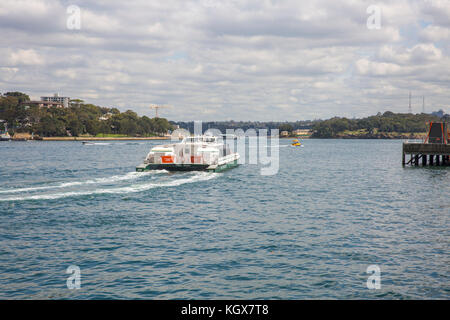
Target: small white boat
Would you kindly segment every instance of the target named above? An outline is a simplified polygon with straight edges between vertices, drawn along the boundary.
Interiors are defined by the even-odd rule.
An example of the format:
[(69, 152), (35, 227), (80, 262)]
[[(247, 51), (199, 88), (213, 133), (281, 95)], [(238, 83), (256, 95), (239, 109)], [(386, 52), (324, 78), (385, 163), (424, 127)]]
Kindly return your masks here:
[(150, 151), (142, 164), (136, 167), (136, 171), (160, 170), (177, 171), (209, 171), (218, 172), (230, 168), (238, 166), (239, 154), (231, 152), (230, 147), (222, 142), (215, 136), (201, 135), (203, 136), (186, 137), (179, 143), (154, 146)]
[(4, 131), (0, 131), (0, 141), (9, 141), (11, 140), (11, 136), (9, 135), (6, 121), (2, 120), (0, 120), (0, 123), (4, 123)]
[(10, 141), (11, 139), (11, 137), (8, 132), (4, 133), (1, 133), (0, 136), (0, 141)]

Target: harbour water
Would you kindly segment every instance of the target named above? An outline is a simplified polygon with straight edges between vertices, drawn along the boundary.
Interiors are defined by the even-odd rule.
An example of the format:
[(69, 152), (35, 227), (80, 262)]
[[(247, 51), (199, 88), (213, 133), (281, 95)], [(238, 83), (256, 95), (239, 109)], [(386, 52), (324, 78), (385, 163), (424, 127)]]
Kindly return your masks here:
[[(83, 145), (79, 142), (0, 142), (0, 299), (7, 299), (292, 299), (413, 299), (450, 299), (450, 168), (430, 167), (401, 167), (402, 140), (306, 140), (303, 148), (289, 147), (290, 140), (281, 140), (280, 169), (277, 175), (261, 176), (259, 165), (246, 165), (221, 173), (168, 173), (163, 171), (140, 173), (133, 172), (155, 142), (111, 142), (94, 145)], [(376, 264), (381, 270), (381, 289), (367, 289), (367, 268)], [(67, 267), (77, 265), (81, 272), (81, 289), (67, 289)]]

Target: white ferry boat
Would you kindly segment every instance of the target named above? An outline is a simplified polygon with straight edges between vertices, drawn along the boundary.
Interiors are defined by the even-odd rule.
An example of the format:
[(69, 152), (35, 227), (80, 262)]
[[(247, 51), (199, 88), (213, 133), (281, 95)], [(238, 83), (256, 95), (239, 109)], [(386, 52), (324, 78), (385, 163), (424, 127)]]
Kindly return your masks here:
[(4, 131), (0, 130), (0, 141), (10, 141), (11, 139), (11, 137), (8, 132), (7, 124), (4, 120), (0, 120), (0, 123), (4, 123)]
[(232, 153), (229, 146), (220, 141), (217, 136), (213, 136), (201, 135), (203, 136), (186, 137), (179, 143), (154, 146), (150, 151), (142, 164), (136, 167), (136, 171), (160, 170), (177, 171), (207, 171), (218, 172), (230, 168), (238, 166), (238, 161), (240, 157), (238, 153)]
[(0, 141), (10, 141), (11, 139), (11, 137), (8, 132), (4, 133), (0, 133)]

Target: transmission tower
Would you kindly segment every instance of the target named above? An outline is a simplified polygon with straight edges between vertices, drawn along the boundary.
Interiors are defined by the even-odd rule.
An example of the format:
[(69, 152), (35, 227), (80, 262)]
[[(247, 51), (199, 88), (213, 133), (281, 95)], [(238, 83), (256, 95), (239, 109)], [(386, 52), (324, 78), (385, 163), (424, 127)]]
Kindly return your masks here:
[(423, 95), (423, 101), (422, 112), (425, 113), (425, 98)]
[(409, 113), (412, 113), (411, 98), (411, 91), (409, 94)]

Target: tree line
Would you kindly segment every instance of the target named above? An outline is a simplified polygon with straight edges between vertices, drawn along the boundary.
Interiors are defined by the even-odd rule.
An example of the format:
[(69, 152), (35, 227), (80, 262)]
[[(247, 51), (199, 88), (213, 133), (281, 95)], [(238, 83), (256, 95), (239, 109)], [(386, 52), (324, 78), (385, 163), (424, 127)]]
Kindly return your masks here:
[(146, 116), (139, 117), (136, 113), (130, 110), (121, 113), (117, 108), (107, 108), (85, 103), (80, 99), (72, 100), (69, 108), (60, 108), (52, 107), (48, 108), (26, 103), (30, 101), (29, 95), (19, 92), (8, 92), (0, 96), (0, 119), (5, 120), (8, 124), (8, 128), (11, 133), (18, 132), (24, 132), (33, 133), (44, 137), (59, 136), (78, 136), (83, 135), (114, 134), (132, 136), (142, 136), (163, 135), (174, 128), (165, 118), (150, 118)]
[[(298, 129), (309, 129), (313, 127), (314, 121), (307, 120), (303, 121), (287, 122), (271, 122), (249, 121), (235, 121), (231, 120), (229, 121), (218, 121), (202, 122), (202, 128), (203, 132), (209, 129), (217, 129), (225, 134), (227, 129), (241, 129), (245, 132), (249, 129), (267, 129), (269, 133), (271, 129), (278, 129), (281, 131), (285, 130), (290, 131)], [(181, 121), (177, 122), (171, 121), (172, 125), (177, 125), (181, 128), (185, 129), (192, 133), (194, 132), (194, 122), (183, 122)]]
[(360, 119), (355, 119), (341, 118), (337, 117), (330, 119), (314, 123), (312, 130), (313, 131), (312, 138), (333, 138), (346, 131), (352, 131), (365, 130), (369, 136), (378, 133), (421, 133), (427, 131), (427, 122), (434, 121), (450, 121), (450, 115), (447, 114), (440, 117), (434, 114), (427, 114), (423, 113), (419, 114), (411, 114), (395, 113), (388, 111), (383, 114), (380, 113), (375, 116), (372, 116)]
[[(178, 126), (194, 133), (194, 122), (170, 122), (163, 118), (150, 118), (146, 116), (139, 117), (134, 111), (121, 112), (116, 108), (107, 108), (85, 103), (78, 99), (71, 100), (70, 108), (43, 108), (27, 103), (31, 100), (27, 94), (19, 92), (8, 92), (0, 96), (0, 119), (7, 121), (10, 133), (19, 132), (35, 133), (41, 136), (70, 136), (108, 134), (116, 134), (132, 136), (141, 136), (162, 135)], [(336, 117), (326, 120), (283, 122), (235, 121), (215, 121), (202, 123), (203, 132), (214, 128), (226, 134), (226, 129), (241, 129), (245, 131), (249, 129), (277, 129), (290, 132), (297, 129), (311, 129), (313, 138), (334, 138), (345, 132), (364, 130), (369, 136), (380, 132), (391, 133), (419, 133), (427, 131), (426, 123), (432, 121), (450, 121), (450, 115), (446, 114), (442, 110), (429, 114), (407, 114), (395, 113), (388, 111), (383, 114), (379, 113), (377, 115), (359, 119), (352, 119)], [(1, 130), (4, 124), (0, 123)]]
[[(442, 110), (429, 114), (407, 114), (395, 113), (388, 111), (383, 114), (379, 113), (377, 115), (359, 119), (352, 119), (336, 117), (326, 120), (312, 120), (289, 122), (269, 122), (247, 121), (227, 121), (203, 122), (202, 125), (203, 132), (211, 128), (217, 129), (226, 134), (226, 129), (241, 129), (245, 131), (249, 129), (279, 129), (279, 132), (284, 131), (291, 132), (298, 129), (310, 129), (312, 133), (312, 138), (334, 138), (347, 131), (353, 131), (364, 130), (369, 135), (374, 135), (377, 133), (422, 133), (427, 131), (426, 123), (432, 121), (450, 121), (450, 115), (446, 114)], [(173, 124), (190, 131), (194, 133), (194, 122), (170, 122)]]

